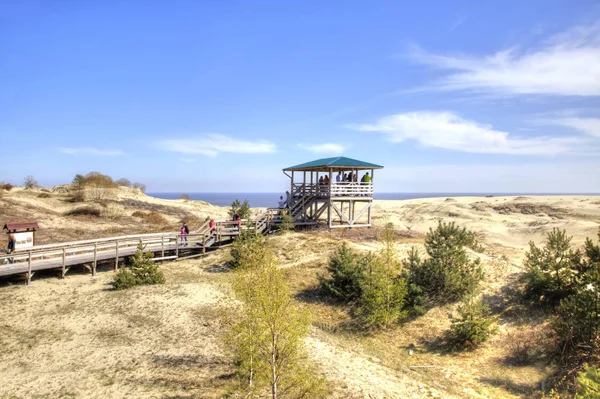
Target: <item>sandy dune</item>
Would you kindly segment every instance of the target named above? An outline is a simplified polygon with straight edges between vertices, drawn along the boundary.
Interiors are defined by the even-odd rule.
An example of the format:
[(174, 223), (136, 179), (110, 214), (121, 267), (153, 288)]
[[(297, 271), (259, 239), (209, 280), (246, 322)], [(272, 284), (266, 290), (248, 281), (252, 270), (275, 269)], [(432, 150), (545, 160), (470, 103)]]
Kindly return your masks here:
[[(145, 287), (125, 292), (113, 292), (108, 288), (113, 273), (107, 268), (94, 279), (82, 271), (76, 271), (60, 281), (51, 273), (36, 275), (32, 287), (25, 287), (19, 280), (0, 279), (0, 397), (155, 398), (218, 398), (230, 392), (234, 367), (220, 340), (219, 311), (229, 293), (225, 251), (210, 253), (207, 258), (162, 264), (168, 281), (165, 286)], [(330, 383), (333, 397), (356, 398), (487, 397), (509, 398), (526, 397), (549, 371), (534, 365), (519, 370), (498, 361), (507, 354), (506, 341), (525, 327), (506, 318), (497, 336), (478, 352), (455, 356), (433, 354), (420, 347), (418, 356), (407, 358), (405, 346), (415, 342), (430, 342), (441, 336), (450, 324), (447, 317), (453, 307), (434, 308), (424, 316), (395, 331), (372, 336), (348, 338), (318, 327), (325, 324), (335, 331), (348, 319), (346, 310), (311, 301), (304, 303), (314, 314), (315, 329), (306, 342), (310, 354)], [(566, 229), (577, 246), (587, 237), (596, 238), (600, 224), (600, 196), (543, 196), (539, 197), (474, 197), (436, 198), (401, 201), (374, 201), (374, 220), (377, 226), (389, 221), (411, 238), (400, 240), (397, 248), (402, 255), (414, 244), (422, 250), (422, 235), (441, 220), (454, 221), (480, 234), (486, 252), (472, 255), (480, 258), (486, 273), (484, 294), (501, 298), (505, 289), (513, 284), (523, 270), (522, 261), (530, 240), (540, 243), (552, 228)], [(124, 208), (124, 216), (116, 220), (85, 217), (65, 217), (65, 212), (82, 205), (67, 202), (64, 195), (54, 194), (54, 198), (38, 198), (39, 192), (15, 189), (0, 199), (0, 216), (5, 220), (36, 218), (41, 225), (40, 238), (45, 242), (73, 238), (111, 235), (131, 231), (158, 231), (176, 227), (182, 215), (226, 217), (227, 209), (196, 201), (154, 199), (134, 190), (119, 192), (115, 202)], [(342, 240), (347, 240), (356, 251), (371, 251), (379, 248), (376, 229), (357, 229), (350, 231), (329, 231), (321, 229), (294, 233), (272, 239), (281, 263), (296, 291), (310, 290), (316, 283), (316, 274), (325, 271), (328, 256)], [(138, 209), (161, 212), (171, 225), (153, 225), (132, 217), (131, 213)], [(408, 369), (411, 364), (427, 364), (436, 369), (415, 369)]]

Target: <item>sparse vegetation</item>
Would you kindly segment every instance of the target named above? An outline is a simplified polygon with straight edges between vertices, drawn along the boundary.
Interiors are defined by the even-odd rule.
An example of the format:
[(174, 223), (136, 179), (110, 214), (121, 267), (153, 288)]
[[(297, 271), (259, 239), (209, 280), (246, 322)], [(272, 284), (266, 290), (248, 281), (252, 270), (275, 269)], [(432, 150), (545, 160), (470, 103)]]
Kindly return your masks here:
[(184, 200), (190, 200), (190, 196), (187, 194), (181, 194), (179, 198), (179, 199)]
[(124, 208), (120, 205), (116, 203), (107, 203), (101, 213), (101, 216), (108, 219), (115, 220), (123, 216), (125, 212)]
[(144, 193), (146, 192), (146, 185), (142, 183), (136, 182), (135, 184), (134, 182), (132, 187), (138, 189)]
[(582, 370), (578, 373), (576, 381), (576, 392), (575, 399), (595, 399), (600, 398), (600, 370), (596, 367), (589, 365), (585, 365)]
[(2, 189), (7, 191), (11, 191), (13, 187), (13, 185), (9, 183), (5, 183), (1, 185), (1, 187)]
[(117, 180), (116, 179), (115, 183), (120, 186), (127, 187), (131, 187), (132, 185), (131, 181), (125, 178), (121, 178)]
[(33, 176), (29, 175), (24, 178), (24, 185), (25, 189), (31, 189), (38, 188), (39, 186), (38, 182), (35, 180)]
[(97, 208), (90, 206), (82, 206), (84, 207), (79, 207), (71, 210), (65, 213), (65, 216), (81, 216), (100, 217), (101, 215), (101, 210)]
[(165, 281), (164, 275), (152, 258), (154, 256), (152, 252), (144, 252), (145, 247), (140, 243), (137, 248), (137, 251), (131, 259), (132, 265), (131, 269), (121, 268), (115, 275), (113, 286), (115, 290), (122, 290), (134, 287), (140, 285), (146, 285), (163, 284)]
[(49, 193), (43, 192), (38, 195), (38, 198), (52, 198), (52, 195)]

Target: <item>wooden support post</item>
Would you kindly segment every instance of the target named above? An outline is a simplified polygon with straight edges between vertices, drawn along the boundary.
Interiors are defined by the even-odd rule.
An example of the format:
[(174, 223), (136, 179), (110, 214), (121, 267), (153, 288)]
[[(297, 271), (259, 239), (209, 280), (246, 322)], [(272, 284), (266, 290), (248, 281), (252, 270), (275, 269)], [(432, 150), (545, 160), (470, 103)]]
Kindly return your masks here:
[(92, 271), (92, 277), (94, 277), (96, 276), (97, 258), (97, 243), (94, 243), (94, 255)]
[(117, 240), (116, 244), (116, 248), (115, 263), (114, 270), (118, 270), (118, 266), (119, 252), (119, 243)]
[(204, 234), (203, 237), (203, 241), (202, 252), (203, 254), (206, 253), (206, 234)]
[(66, 248), (63, 247), (62, 252), (62, 278), (65, 278), (66, 272)]
[(31, 250), (28, 254), (28, 268), (27, 279), (27, 283), (28, 287), (31, 283), (32, 273), (32, 255)]
[(370, 228), (371, 226), (371, 212), (372, 202), (369, 203), (368, 212), (368, 224)]
[(161, 238), (161, 257), (163, 258), (165, 257), (164, 240), (164, 235), (162, 235)]
[(175, 255), (177, 259), (179, 256), (179, 242), (180, 238), (178, 235), (176, 238), (176, 251)]

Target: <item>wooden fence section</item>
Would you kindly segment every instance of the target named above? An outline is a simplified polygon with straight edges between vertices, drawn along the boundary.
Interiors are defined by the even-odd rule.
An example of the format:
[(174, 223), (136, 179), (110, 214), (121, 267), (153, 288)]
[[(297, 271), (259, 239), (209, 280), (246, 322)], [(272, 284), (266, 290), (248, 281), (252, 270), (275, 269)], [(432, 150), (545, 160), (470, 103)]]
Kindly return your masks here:
[[(141, 242), (145, 252), (153, 252), (159, 254), (154, 260), (174, 260), (193, 252), (205, 253), (207, 248), (217, 247), (231, 240), (240, 233), (237, 221), (215, 221), (215, 225), (212, 229), (207, 222), (197, 231), (184, 236), (177, 233), (163, 233), (121, 236), (92, 240), (69, 242), (37, 246), (8, 255), (0, 256), (0, 277), (18, 274), (26, 274), (28, 285), (36, 271), (45, 270), (59, 270), (63, 279), (71, 266), (83, 265), (95, 276), (98, 262), (103, 261), (113, 260), (115, 271), (119, 266), (119, 259), (133, 255)], [(242, 230), (247, 229), (254, 230), (261, 235), (268, 232), (273, 224), (279, 222), (273, 210), (268, 210), (265, 214), (258, 218), (253, 225), (247, 225), (248, 220), (243, 220)]]

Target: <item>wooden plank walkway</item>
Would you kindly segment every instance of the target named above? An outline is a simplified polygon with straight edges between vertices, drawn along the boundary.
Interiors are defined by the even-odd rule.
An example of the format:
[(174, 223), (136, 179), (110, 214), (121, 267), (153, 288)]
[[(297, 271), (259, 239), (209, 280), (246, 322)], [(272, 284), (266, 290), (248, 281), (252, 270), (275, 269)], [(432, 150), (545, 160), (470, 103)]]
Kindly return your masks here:
[[(205, 253), (207, 249), (220, 247), (224, 243), (229, 242), (240, 233), (236, 221), (215, 221), (215, 226), (211, 228), (208, 221), (197, 231), (183, 237), (177, 233), (164, 233), (133, 235), (106, 238), (93, 240), (79, 241), (36, 246), (7, 255), (0, 256), (0, 277), (21, 274), (25, 274), (29, 285), (35, 272), (43, 270), (59, 270), (63, 279), (71, 266), (83, 265), (95, 275), (98, 262), (114, 261), (114, 269), (118, 270), (120, 259), (133, 255), (137, 251), (138, 245), (142, 244), (145, 252), (153, 252), (160, 255), (154, 260), (174, 260), (180, 258), (182, 254), (188, 258), (190, 252), (198, 252)], [(259, 234), (267, 234), (272, 227), (280, 223), (282, 210), (275, 208), (270, 208), (251, 225), (247, 220), (243, 220), (242, 230), (252, 230)], [(293, 209), (293, 213), (297, 214), (302, 208)], [(297, 224), (304, 224), (300, 220)]]
[[(145, 252), (153, 252), (158, 255), (154, 260), (177, 260), (181, 255), (188, 256), (190, 252), (198, 252), (205, 253), (207, 249), (219, 247), (239, 234), (236, 221), (216, 221), (214, 228), (210, 229), (208, 221), (197, 231), (185, 236), (177, 233), (165, 233), (134, 235), (114, 237), (92, 240), (69, 242), (36, 246), (8, 255), (0, 256), (0, 277), (21, 274), (26, 274), (28, 285), (35, 272), (43, 270), (60, 270), (63, 278), (71, 267), (77, 265), (83, 265), (95, 275), (98, 262), (114, 261), (114, 270), (118, 269), (120, 260), (134, 254), (141, 242)], [(268, 218), (266, 213), (251, 226), (243, 226), (243, 229), (255, 230), (259, 233), (265, 233), (268, 229)]]

